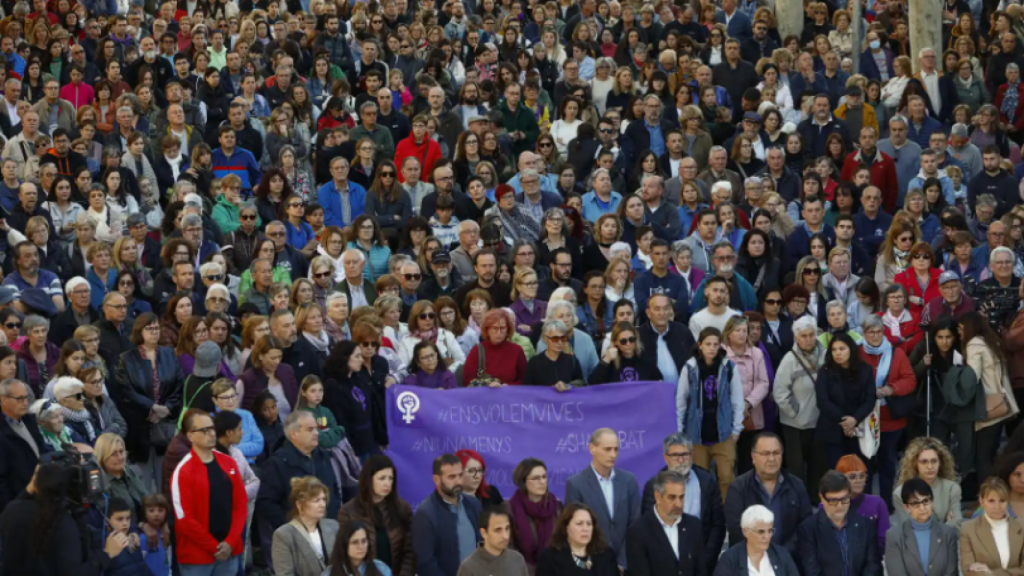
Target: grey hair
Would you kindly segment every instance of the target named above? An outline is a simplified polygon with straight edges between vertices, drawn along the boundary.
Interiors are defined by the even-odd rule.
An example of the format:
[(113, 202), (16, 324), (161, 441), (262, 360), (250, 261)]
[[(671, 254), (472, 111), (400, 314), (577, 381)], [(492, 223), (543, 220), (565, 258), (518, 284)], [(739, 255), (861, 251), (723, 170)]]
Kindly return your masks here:
[(1018, 65), (1012, 62), (1006, 66), (1006, 72), (1012, 71), (1010, 70), (1016, 71), (1019, 73), (1020, 70)]
[(846, 307), (843, 301), (837, 299), (831, 301), (826, 304), (826, 313), (831, 312), (832, 309), (837, 308), (842, 309), (845, 313)]
[(981, 194), (976, 199), (976, 207), (979, 206), (996, 207), (998, 204), (996, 200), (992, 194)]
[(250, 265), (249, 270), (253, 280), (255, 280), (256, 268), (257, 265), (262, 262), (267, 263), (273, 270), (273, 264), (272, 260), (264, 258), (258, 258), (254, 259)]
[(720, 152), (728, 154), (728, 152), (724, 147), (719, 145), (716, 145), (711, 147), (709, 151), (709, 155), (718, 152)]
[(354, 248), (345, 250), (342, 254), (342, 259), (344, 260), (345, 255), (351, 253), (356, 253), (360, 258), (361, 263), (366, 261), (366, 255), (361, 250)]
[(555, 320), (557, 312), (566, 307), (572, 316), (572, 324), (574, 328), (578, 323), (578, 319), (576, 315), (575, 305), (574, 304), (564, 300), (560, 300), (556, 301), (551, 301), (547, 308), (546, 321)]
[(337, 291), (333, 291), (325, 296), (325, 305), (329, 306), (334, 300), (340, 299), (344, 299), (347, 305), (349, 302), (348, 295), (343, 292)]
[(84, 385), (79, 379), (71, 376), (65, 376), (57, 379), (54, 385), (53, 392), (53, 396), (59, 403), (59, 400), (83, 391)]
[(183, 230), (187, 227), (197, 225), (202, 227), (202, 219), (200, 215), (192, 213), (193, 214), (188, 214), (182, 218), (181, 226)]
[(923, 58), (926, 54), (930, 52), (933, 55), (937, 54), (933, 48), (926, 47), (919, 50), (918, 54), (918, 58)]
[[(577, 293), (572, 287), (559, 287), (554, 290), (549, 298), (549, 303), (552, 302), (563, 301), (570, 302), (575, 305), (577, 301)], [(565, 297), (567, 294), (572, 298), (566, 301)]]
[(744, 183), (744, 187), (751, 185), (755, 185), (757, 186), (762, 185), (762, 179), (756, 176), (748, 177)]
[(466, 232), (473, 229), (475, 227), (479, 232), (480, 226), (476, 221), (470, 220), (463, 220), (460, 224), (459, 229), (459, 233)]
[(735, 249), (731, 242), (724, 240), (718, 242), (713, 245), (711, 253), (715, 254), (719, 248), (727, 248), (735, 253)]
[(748, 507), (742, 514), (740, 523), (742, 529), (753, 529), (756, 524), (774, 524), (774, 520), (775, 516), (771, 510), (764, 506), (759, 504)]
[(221, 283), (214, 283), (209, 286), (207, 293), (206, 299), (208, 300), (213, 292), (223, 292), (226, 297), (230, 300), (230, 292), (227, 287), (227, 286)]
[(711, 187), (710, 193), (713, 197), (717, 190), (723, 189), (727, 190), (731, 195), (732, 191), (732, 186), (730, 182), (726, 181), (720, 181), (714, 183)]
[(183, 189), (188, 188), (194, 191), (195, 187), (194, 184), (188, 180), (180, 180), (174, 184), (173, 188), (175, 197), (178, 197), (181, 193)]
[(615, 241), (609, 248), (609, 254), (613, 257), (619, 253), (623, 252), (630, 258), (632, 258), (632, 250), (628, 243), (621, 241)]
[(905, 117), (898, 115), (890, 118), (889, 123), (891, 125), (894, 123), (901, 124), (908, 127), (908, 123)]
[(796, 320), (793, 325), (792, 331), (795, 336), (808, 330), (810, 330), (816, 333), (817, 331), (816, 323), (812, 317), (808, 316), (804, 316)]
[(684, 432), (676, 432), (664, 438), (663, 445), (663, 451), (666, 455), (671, 447), (671, 446), (680, 445), (692, 450), (693, 444), (692, 440)]
[(210, 273), (223, 272), (222, 268), (220, 263), (211, 261), (204, 264), (199, 267), (200, 276), (204, 276)]
[(1011, 258), (1015, 260), (1015, 256), (1012, 250), (1005, 246), (999, 246), (991, 251), (989, 260), (990, 264), (994, 258), (998, 254), (1009, 254)]
[(50, 324), (48, 320), (38, 315), (32, 314), (26, 316), (23, 322), (23, 334), (28, 334), (37, 327), (44, 327), (49, 331)]
[(250, 199), (245, 201), (239, 208), (239, 214), (246, 212), (258, 212), (256, 205), (254, 201)]
[(119, 114), (126, 111), (133, 115), (134, 117), (135, 113), (135, 112), (131, 106), (122, 106), (117, 109), (117, 114)]
[(607, 169), (601, 168), (597, 168), (592, 172), (590, 177), (587, 182), (587, 188), (593, 189), (593, 184), (597, 177), (602, 174), (607, 175), (611, 179), (610, 173)]
[(656, 475), (653, 488), (655, 492), (661, 495), (665, 495), (665, 490), (668, 484), (676, 484), (685, 486), (686, 482), (684, 475), (677, 471), (673, 470), (663, 470)]
[(570, 329), (562, 321), (555, 319), (551, 319), (544, 322), (542, 328), (542, 335), (546, 336), (553, 332), (567, 333)]
[(683, 240), (676, 240), (672, 245), (672, 249), (673, 257), (678, 257), (685, 252), (690, 252), (692, 255), (692, 247)]
[(365, 111), (369, 110), (373, 112), (378, 112), (378, 107), (376, 103), (372, 101), (365, 101), (359, 108), (359, 112), (361, 116)]
[(300, 420), (306, 417), (313, 418), (312, 413), (306, 410), (298, 410), (289, 414), (284, 423), (284, 429), (286, 437), (290, 437), (291, 434), (299, 429), (300, 424)]
[(21, 384), (27, 388), (28, 388), (27, 384), (20, 380), (16, 378), (8, 378), (0, 382), (0, 395), (6, 396), (10, 395), (15, 384)]
[(884, 328), (881, 318), (875, 315), (868, 315), (863, 319), (862, 324), (862, 328), (865, 333), (870, 330), (877, 328)]

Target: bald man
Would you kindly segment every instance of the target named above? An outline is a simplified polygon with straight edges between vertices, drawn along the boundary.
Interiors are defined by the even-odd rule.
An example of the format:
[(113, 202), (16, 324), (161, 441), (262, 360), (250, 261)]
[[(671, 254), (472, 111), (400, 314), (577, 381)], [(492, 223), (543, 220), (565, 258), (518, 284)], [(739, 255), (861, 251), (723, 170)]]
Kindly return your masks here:
[(451, 160), (454, 156), (458, 137), (463, 128), (461, 119), (448, 109), (444, 90), (438, 86), (430, 88), (428, 95), (429, 115), (436, 118), (439, 127), (437, 131), (448, 149), (447, 158)]

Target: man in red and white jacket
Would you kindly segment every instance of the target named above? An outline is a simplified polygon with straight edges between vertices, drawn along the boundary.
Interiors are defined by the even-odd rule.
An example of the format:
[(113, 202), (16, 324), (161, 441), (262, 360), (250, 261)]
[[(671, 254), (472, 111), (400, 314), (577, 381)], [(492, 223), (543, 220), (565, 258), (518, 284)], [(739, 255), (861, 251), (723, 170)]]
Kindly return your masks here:
[(192, 450), (176, 468), (171, 480), (171, 493), (175, 516), (176, 551), (182, 576), (234, 576), (237, 572), (237, 561), (233, 559), (244, 551), (242, 536), (247, 516), (247, 499), (241, 473), (232, 457), (215, 451), (216, 437), (213, 420), (209, 414), (193, 408), (184, 415), (182, 426), (192, 443)]

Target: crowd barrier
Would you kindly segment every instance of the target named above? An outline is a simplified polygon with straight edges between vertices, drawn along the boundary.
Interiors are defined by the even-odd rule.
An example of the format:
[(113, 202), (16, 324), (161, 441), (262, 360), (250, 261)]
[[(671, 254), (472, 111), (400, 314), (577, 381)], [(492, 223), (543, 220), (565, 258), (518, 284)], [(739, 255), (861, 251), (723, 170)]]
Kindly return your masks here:
[(590, 465), (589, 436), (595, 429), (606, 427), (615, 430), (621, 442), (617, 466), (633, 473), (641, 484), (663, 467), (662, 440), (675, 431), (675, 384), (663, 382), (629, 382), (579, 388), (560, 393), (549, 387), (517, 386), (440, 390), (394, 385), (387, 392), (387, 411), (390, 445), (387, 453), (393, 460), (399, 473), (399, 495), (415, 507), (436, 488), (429, 479), (433, 460), (439, 455), (465, 449), (476, 450), (486, 462), (486, 480), (507, 499), (514, 493), (513, 471), (521, 460), (530, 457), (542, 459), (548, 467), (549, 490), (562, 500), (567, 479)]

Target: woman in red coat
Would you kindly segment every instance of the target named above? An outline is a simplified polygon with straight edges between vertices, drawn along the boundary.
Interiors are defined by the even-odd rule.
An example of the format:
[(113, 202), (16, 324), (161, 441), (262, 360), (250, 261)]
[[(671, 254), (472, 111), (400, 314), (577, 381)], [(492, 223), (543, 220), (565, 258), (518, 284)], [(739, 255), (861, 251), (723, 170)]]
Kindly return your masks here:
[(941, 296), (939, 280), (942, 270), (936, 267), (934, 253), (928, 242), (920, 241), (913, 245), (909, 254), (911, 266), (896, 275), (894, 279), (894, 283), (901, 285), (907, 295), (909, 311), (919, 316), (925, 305), (933, 299)]
[(885, 290), (883, 303), (886, 309), (878, 313), (884, 326), (885, 336), (893, 346), (902, 349), (905, 354), (909, 354), (923, 337), (924, 331), (920, 325), (920, 313), (907, 309), (907, 297), (906, 292), (901, 284), (893, 283)]
[(469, 386), (472, 381), (478, 378), (480, 349), (483, 349), (484, 357), (482, 372), (495, 380), (489, 386), (496, 387), (503, 385), (521, 385), (527, 364), (525, 354), (522, 348), (510, 340), (510, 330), (514, 330), (514, 318), (502, 308), (487, 312), (481, 327), (481, 342), (469, 352), (463, 371), (463, 386)]
[(1002, 85), (998, 88), (994, 104), (999, 111), (1000, 119), (1008, 126), (1008, 131), (1011, 135), (1018, 136), (1024, 129), (1024, 84), (1020, 80), (1020, 69), (1015, 63), (1007, 64), (1006, 75), (1007, 83)]
[[(906, 418), (895, 419), (891, 417), (886, 399), (895, 396), (906, 396), (914, 392), (916, 385), (915, 375), (906, 353), (885, 338), (887, 329), (877, 317), (867, 317), (863, 323), (865, 341), (861, 346), (861, 355), (865, 363), (872, 367), (875, 383), (876, 395), (882, 404), (880, 411), (881, 442), (872, 469), (872, 473), (878, 472), (882, 498), (888, 503), (893, 492), (895, 476), (898, 460), (898, 449), (902, 433), (907, 424)], [(894, 288), (899, 291), (898, 285), (893, 285), (888, 292)]]

